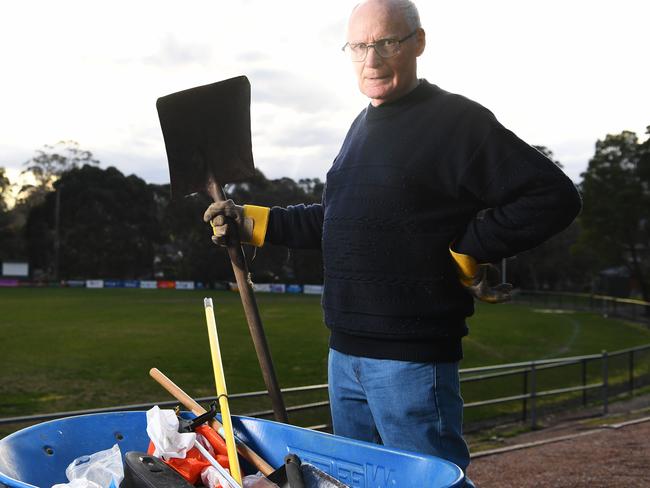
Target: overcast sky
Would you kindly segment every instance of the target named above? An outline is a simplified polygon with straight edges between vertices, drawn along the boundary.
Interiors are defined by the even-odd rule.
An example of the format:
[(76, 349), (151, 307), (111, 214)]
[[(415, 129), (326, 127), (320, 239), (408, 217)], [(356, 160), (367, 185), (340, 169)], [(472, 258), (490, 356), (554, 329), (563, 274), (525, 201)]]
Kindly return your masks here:
[[(353, 118), (367, 103), (357, 88), (350, 62), (342, 54), (347, 16), (357, 0), (297, 1), (232, 0), (228, 1), (36, 1), (24, 0), (3, 3), (0, 19), (0, 51), (2, 63), (0, 82), (0, 164), (14, 174), (41, 146), (72, 138), (100, 159), (103, 167), (113, 166), (157, 184), (169, 181), (164, 145), (154, 102), (162, 95), (244, 74), (252, 83), (252, 122), (254, 163), (269, 177), (318, 177), (323, 179)], [(443, 88), (469, 97), (490, 108), (501, 122), (531, 144), (548, 146), (573, 180), (578, 182), (599, 138), (628, 129), (643, 136), (650, 121), (650, 65), (648, 61), (650, 2), (646, 0), (591, 1), (573, 0), (507, 0), (423, 1), (418, 4), (428, 46), (419, 61), (419, 75)]]

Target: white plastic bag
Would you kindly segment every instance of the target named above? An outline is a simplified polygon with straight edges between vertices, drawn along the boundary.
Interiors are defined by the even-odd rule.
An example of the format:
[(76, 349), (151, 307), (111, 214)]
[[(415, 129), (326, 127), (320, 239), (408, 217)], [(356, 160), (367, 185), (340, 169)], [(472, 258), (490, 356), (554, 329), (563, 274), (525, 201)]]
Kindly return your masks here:
[(201, 473), (201, 479), (204, 486), (210, 488), (215, 488), (219, 487), (224, 488), (233, 488), (229, 482), (219, 473), (217, 469), (211, 466), (207, 466)]
[(65, 473), (70, 483), (53, 485), (53, 488), (108, 488), (112, 483), (118, 487), (123, 479), (124, 475), (121, 453), (118, 445), (116, 443), (111, 449), (100, 451), (90, 455), (81, 456), (73, 461), (67, 468)]
[(267, 478), (260, 472), (252, 475), (245, 476), (243, 480), (243, 488), (278, 488), (278, 486)]
[[(218, 471), (215, 467), (210, 466), (201, 471), (201, 478), (204, 486), (210, 488), (234, 488)], [(277, 484), (274, 483), (267, 478), (260, 472), (255, 473), (257, 474), (245, 476), (242, 481), (243, 488), (279, 488)]]
[(177, 458), (184, 459), (188, 450), (192, 448), (196, 437), (196, 433), (178, 433), (179, 421), (174, 411), (169, 409), (161, 410), (157, 405), (146, 412), (147, 424), (146, 431), (155, 447), (154, 456), (163, 458), (165, 460), (172, 458)]

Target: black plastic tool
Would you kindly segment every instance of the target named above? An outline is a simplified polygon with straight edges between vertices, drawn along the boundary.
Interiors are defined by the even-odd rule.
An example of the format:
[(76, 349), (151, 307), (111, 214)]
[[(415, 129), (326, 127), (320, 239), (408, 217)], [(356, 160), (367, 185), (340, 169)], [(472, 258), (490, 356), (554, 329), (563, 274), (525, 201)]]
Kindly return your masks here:
[(192, 419), (186, 419), (178, 415), (179, 424), (178, 433), (190, 433), (195, 431), (197, 427), (205, 423), (210, 421), (215, 418), (217, 413), (217, 409), (216, 402), (212, 402), (210, 405), (210, 410)]
[(160, 459), (144, 452), (133, 451), (125, 453), (124, 462), (124, 479), (120, 484), (120, 488), (194, 488), (191, 484), (182, 477), (172, 468), (165, 463)]

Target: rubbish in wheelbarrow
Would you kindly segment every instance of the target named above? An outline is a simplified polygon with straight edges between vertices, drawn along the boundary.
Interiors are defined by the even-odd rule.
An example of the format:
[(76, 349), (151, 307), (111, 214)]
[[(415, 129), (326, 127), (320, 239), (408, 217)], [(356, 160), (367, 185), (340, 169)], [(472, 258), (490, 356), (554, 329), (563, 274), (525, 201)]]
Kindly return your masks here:
[[(461, 487), (464, 483), (464, 475), (456, 465), (440, 458), (394, 449), (262, 419), (233, 416), (233, 425), (236, 435), (251, 448), (277, 469), (284, 463), (284, 457), (291, 452), (298, 455), (302, 461), (313, 465), (351, 487), (399, 488), (424, 488)], [(145, 411), (85, 415), (50, 421), (20, 430), (0, 440), (0, 483), (13, 488), (51, 487), (54, 483), (65, 483), (65, 468), (78, 456), (110, 448), (117, 442), (122, 452), (146, 451), (149, 441), (146, 431)], [(243, 462), (244, 471), (255, 472), (254, 468)]]
[(285, 468), (276, 470), (273, 474), (269, 476), (270, 480), (278, 484), (282, 488), (348, 488), (349, 485), (344, 484), (321, 470), (310, 464), (302, 463), (299, 457), (294, 454), (288, 454), (285, 458)]
[[(288, 454), (285, 458), (285, 464), (275, 470), (258, 455), (247, 446), (240, 439), (235, 438), (238, 452), (257, 469), (270, 481), (282, 488), (344, 488), (348, 486), (339, 482), (317, 468), (308, 464), (301, 465), (300, 459), (294, 454)], [(152, 368), (149, 375), (153, 378), (196, 416), (190, 419), (184, 417), (187, 412), (179, 417), (179, 432), (189, 432), (200, 426), (220, 432), (222, 431), (221, 424), (215, 418), (217, 410), (214, 402), (208, 411), (207, 411), (157, 368)], [(217, 451), (223, 450), (223, 440), (220, 446), (215, 442), (209, 441)], [(303, 471), (311, 482), (305, 487), (302, 478)], [(290, 473), (294, 475), (290, 484), (288, 477)], [(211, 432), (203, 430), (204, 435)], [(209, 427), (205, 426), (205, 422), (209, 423)]]

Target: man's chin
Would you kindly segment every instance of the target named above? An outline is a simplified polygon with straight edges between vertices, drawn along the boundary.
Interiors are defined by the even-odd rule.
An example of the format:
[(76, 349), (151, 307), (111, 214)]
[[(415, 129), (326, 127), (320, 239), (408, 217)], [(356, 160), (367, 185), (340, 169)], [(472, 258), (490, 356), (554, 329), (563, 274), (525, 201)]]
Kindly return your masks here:
[(364, 86), (364, 88), (362, 91), (364, 95), (370, 99), (373, 105), (377, 105), (386, 101), (390, 99), (392, 91), (390, 87), (384, 86)]

